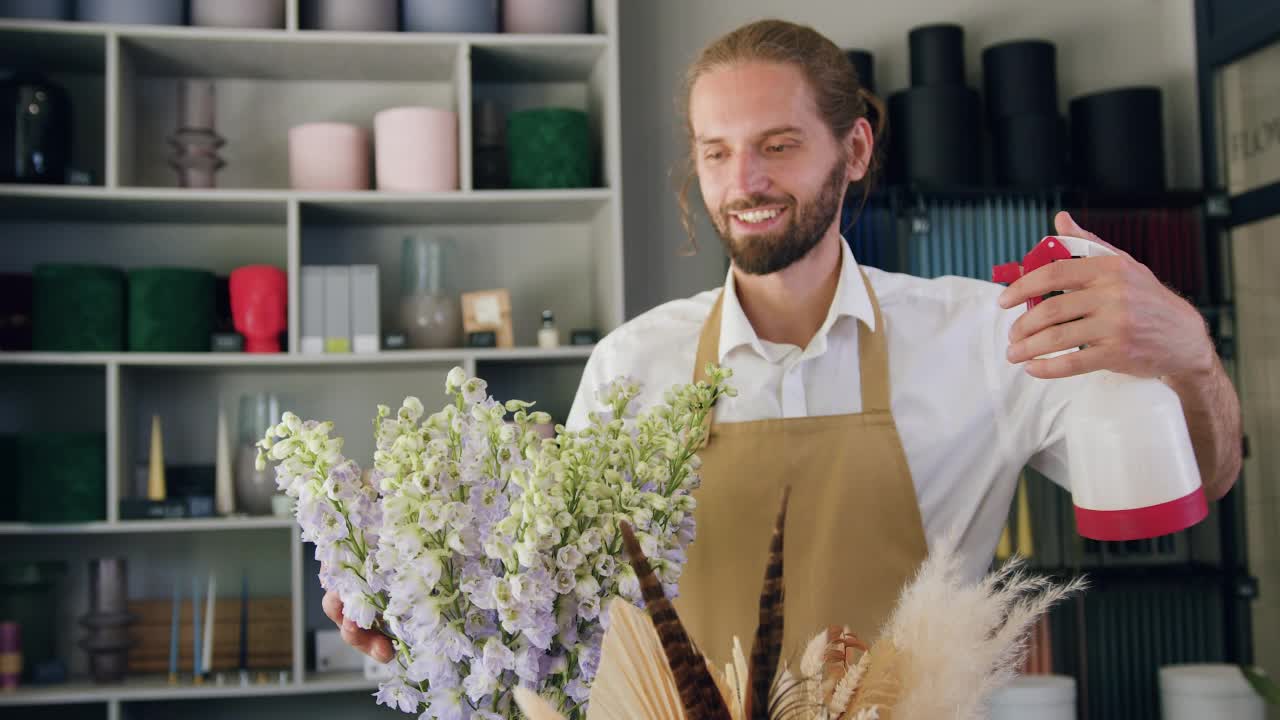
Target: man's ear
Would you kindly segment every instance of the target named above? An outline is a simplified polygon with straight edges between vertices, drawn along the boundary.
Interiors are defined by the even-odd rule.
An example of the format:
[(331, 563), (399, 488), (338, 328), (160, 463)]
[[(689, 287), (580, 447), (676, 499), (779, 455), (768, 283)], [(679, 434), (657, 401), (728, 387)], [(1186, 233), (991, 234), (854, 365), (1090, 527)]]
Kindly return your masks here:
[(871, 125), (865, 118), (858, 118), (848, 132), (843, 142), (846, 153), (848, 182), (853, 183), (858, 182), (865, 178), (869, 171), (871, 159), (873, 155), (875, 142)]

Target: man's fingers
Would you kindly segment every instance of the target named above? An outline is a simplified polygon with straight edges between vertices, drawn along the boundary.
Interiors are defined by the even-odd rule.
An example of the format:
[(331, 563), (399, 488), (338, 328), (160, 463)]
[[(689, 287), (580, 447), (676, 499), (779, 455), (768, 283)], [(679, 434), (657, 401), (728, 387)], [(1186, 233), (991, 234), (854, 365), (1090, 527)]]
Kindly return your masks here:
[(327, 591), (323, 597), (322, 602), (322, 607), (327, 617), (336, 624), (340, 626), (343, 618), (342, 613), (343, 604), (338, 593), (331, 591)]
[(1107, 363), (1106, 351), (1103, 347), (1094, 346), (1050, 358), (1030, 360), (1023, 368), (1031, 376), (1042, 379), (1058, 379), (1083, 374), (1105, 368)]
[(1098, 309), (1103, 302), (1094, 289), (1059, 295), (1048, 299), (1017, 318), (1010, 329), (1009, 340), (1012, 345), (1056, 325), (1072, 322), (1091, 315)]
[(344, 622), (341, 627), (341, 636), (344, 642), (363, 653), (382, 663), (389, 662), (393, 656), (392, 647), (388, 638), (374, 630), (364, 630), (349, 622)]
[(1023, 303), (1032, 298), (1039, 297), (1057, 291), (1080, 290), (1108, 276), (1108, 272), (1116, 270), (1119, 259), (1114, 257), (1087, 257), (1060, 260), (1045, 265), (1034, 270), (1018, 279), (1003, 291), (998, 300), (999, 304), (1002, 308), (1011, 308)]
[(1067, 211), (1059, 211), (1055, 216), (1055, 226), (1058, 235), (1072, 236), (1090, 240), (1102, 245), (1128, 258), (1128, 253), (1105, 241), (1095, 234), (1081, 227)]
[(1081, 320), (1050, 326), (1010, 346), (1008, 353), (1008, 360), (1015, 364), (1034, 361), (1038, 357), (1096, 342), (1102, 336), (1101, 323), (1095, 318), (1086, 318)]

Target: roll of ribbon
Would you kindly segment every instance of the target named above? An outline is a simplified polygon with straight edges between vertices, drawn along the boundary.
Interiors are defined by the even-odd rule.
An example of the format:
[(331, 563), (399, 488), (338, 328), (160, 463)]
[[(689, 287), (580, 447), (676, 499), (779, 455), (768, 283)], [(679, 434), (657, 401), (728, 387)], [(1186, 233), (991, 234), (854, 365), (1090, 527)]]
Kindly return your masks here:
[(853, 66), (860, 86), (871, 92), (875, 93), (874, 72), (874, 56), (870, 51), (858, 49), (852, 49), (844, 52)]
[(1144, 86), (1112, 90), (1074, 98), (1070, 104), (1070, 116), (1073, 164), (1077, 182), (1086, 188), (1114, 192), (1159, 192), (1165, 189), (1165, 163), (1163, 142), (1162, 95), (1160, 88)]
[(540, 108), (510, 113), (508, 121), (508, 152), (510, 183), (513, 188), (582, 188), (592, 185), (594, 161), (588, 118), (584, 111), (562, 108)]
[(205, 352), (209, 350), (214, 321), (215, 279), (211, 272), (195, 269), (173, 268), (140, 268), (129, 271), (128, 324), (129, 350), (136, 352)]
[(285, 24), (285, 0), (190, 0), (191, 24), (197, 26), (268, 29), (275, 28), (283, 28)]
[(302, 190), (318, 190), (337, 191), (370, 189), (370, 159), (369, 134), (362, 128), (353, 124), (330, 122), (312, 122), (293, 127), (288, 132), (290, 177), (292, 188)]
[(171, 0), (77, 0), (77, 19), (81, 21), (117, 24), (170, 25), (185, 25), (185, 4)]
[(356, 32), (395, 32), (399, 26), (399, 9), (397, 0), (313, 0), (310, 4), (302, 5), (304, 26), (310, 29)]
[(913, 29), (908, 33), (911, 87), (942, 86), (959, 86), (965, 84), (965, 60), (963, 46), (963, 29), (959, 25), (943, 23), (920, 26)]
[(405, 0), (403, 5), (405, 29), (412, 32), (480, 33), (496, 33), (499, 29), (498, 0)]
[(1058, 102), (1055, 45), (1041, 40), (1025, 40), (1002, 43), (986, 48), (982, 54), (984, 89), (988, 119), (992, 121), (1002, 117), (1028, 114), (1057, 116)]
[(995, 147), (995, 171), (997, 184), (1018, 187), (1051, 187), (1065, 182), (1065, 124), (1057, 114), (1020, 114), (997, 117), (992, 122), (993, 140)]
[(100, 432), (78, 433), (26, 433), (19, 435), (17, 442), (17, 474), (19, 481), (19, 519), (24, 522), (43, 523), (63, 523), (96, 521), (106, 519), (106, 435)]
[(893, 149), (903, 181), (929, 185), (977, 185), (981, 183), (983, 166), (981, 105), (977, 91), (961, 85), (937, 85), (924, 87), (915, 87), (893, 94), (890, 99), (891, 124), (895, 128)]
[(71, 0), (0, 0), (0, 17), (23, 19), (46, 20), (71, 20), (73, 4)]
[(120, 270), (104, 266), (88, 265), (44, 264), (34, 268), (32, 315), (33, 349), (37, 351), (62, 352), (115, 352), (125, 349), (125, 276)]
[(505, 32), (515, 33), (574, 34), (588, 32), (588, 8), (586, 0), (503, 0), (503, 23)]
[(427, 107), (401, 107), (384, 110), (376, 114), (374, 120), (376, 181), (378, 190), (429, 192), (443, 192), (459, 189), (458, 156), (458, 118), (455, 112)]

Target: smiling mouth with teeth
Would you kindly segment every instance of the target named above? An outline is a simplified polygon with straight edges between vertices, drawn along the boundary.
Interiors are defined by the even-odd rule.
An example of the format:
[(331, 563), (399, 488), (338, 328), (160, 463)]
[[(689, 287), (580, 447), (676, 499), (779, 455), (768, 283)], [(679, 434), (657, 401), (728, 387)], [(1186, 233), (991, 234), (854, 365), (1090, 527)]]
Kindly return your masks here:
[(773, 208), (771, 209), (752, 210), (730, 213), (738, 220), (751, 224), (758, 224), (773, 219), (783, 212), (781, 208)]

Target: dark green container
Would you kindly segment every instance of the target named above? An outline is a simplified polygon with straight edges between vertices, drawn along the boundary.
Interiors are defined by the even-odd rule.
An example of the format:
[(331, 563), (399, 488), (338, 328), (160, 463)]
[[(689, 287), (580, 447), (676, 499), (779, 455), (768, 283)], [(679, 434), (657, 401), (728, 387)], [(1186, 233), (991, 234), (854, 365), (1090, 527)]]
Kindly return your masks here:
[(30, 563), (0, 564), (0, 621), (14, 621), (20, 625), (23, 663), (22, 683), (30, 683), (37, 665), (57, 658), (58, 604), (62, 594), (59, 590), (66, 572), (66, 564), (58, 562), (28, 562)]
[(34, 267), (32, 312), (33, 350), (50, 352), (118, 352), (125, 348), (125, 275), (119, 270), (108, 266), (64, 264), (44, 264)]
[(213, 328), (215, 297), (215, 276), (208, 271), (180, 268), (147, 268), (131, 270), (128, 275), (128, 350), (136, 352), (209, 352)]
[(592, 186), (595, 166), (593, 144), (587, 113), (565, 108), (540, 108), (513, 112), (508, 117), (508, 162), (511, 188), (523, 189), (583, 188)]
[(106, 435), (100, 432), (66, 433), (27, 433), (19, 434), (17, 439), (18, 519), (23, 522), (44, 523), (72, 523), (104, 520), (106, 500)]
[[(0, 473), (0, 522), (18, 522), (18, 489), (21, 482), (16, 472)], [(13, 468), (17, 453), (17, 436), (12, 434), (0, 434), (0, 457)]]

